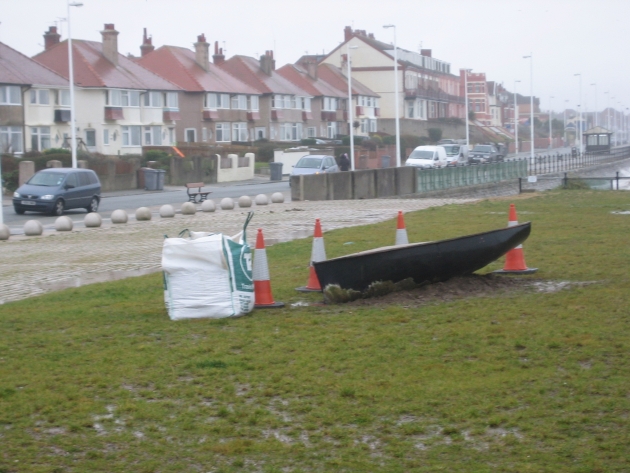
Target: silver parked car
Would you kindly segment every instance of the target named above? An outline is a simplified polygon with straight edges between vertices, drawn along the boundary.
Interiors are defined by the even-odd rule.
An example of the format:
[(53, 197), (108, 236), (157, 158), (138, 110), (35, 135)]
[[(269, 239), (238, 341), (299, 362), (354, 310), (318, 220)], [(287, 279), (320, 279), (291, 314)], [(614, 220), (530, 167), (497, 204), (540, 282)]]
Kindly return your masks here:
[(339, 168), (334, 157), (327, 155), (306, 155), (301, 158), (292, 169), (291, 176), (337, 172), (339, 171)]

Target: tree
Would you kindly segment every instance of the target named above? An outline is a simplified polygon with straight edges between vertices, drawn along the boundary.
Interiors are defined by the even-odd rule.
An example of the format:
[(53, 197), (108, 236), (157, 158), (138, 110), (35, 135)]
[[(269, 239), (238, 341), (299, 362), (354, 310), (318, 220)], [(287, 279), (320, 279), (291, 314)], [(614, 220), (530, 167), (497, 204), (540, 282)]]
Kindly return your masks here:
[(474, 111), (472, 110), (470, 110), (468, 114), (468, 117), (469, 121), (474, 121), (476, 119), (476, 115)]

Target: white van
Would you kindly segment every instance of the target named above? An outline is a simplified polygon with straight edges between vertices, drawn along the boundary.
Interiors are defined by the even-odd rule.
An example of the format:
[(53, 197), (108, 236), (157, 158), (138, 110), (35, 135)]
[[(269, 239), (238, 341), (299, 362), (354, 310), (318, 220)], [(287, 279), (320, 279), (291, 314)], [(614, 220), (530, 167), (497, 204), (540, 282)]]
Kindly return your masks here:
[(448, 163), (445, 149), (441, 146), (419, 146), (413, 150), (405, 162), (405, 166), (411, 166), (423, 169), (446, 167)]
[(469, 152), (468, 146), (464, 144), (445, 144), (441, 146), (445, 149), (447, 156), (448, 166), (463, 166), (468, 164), (468, 160)]

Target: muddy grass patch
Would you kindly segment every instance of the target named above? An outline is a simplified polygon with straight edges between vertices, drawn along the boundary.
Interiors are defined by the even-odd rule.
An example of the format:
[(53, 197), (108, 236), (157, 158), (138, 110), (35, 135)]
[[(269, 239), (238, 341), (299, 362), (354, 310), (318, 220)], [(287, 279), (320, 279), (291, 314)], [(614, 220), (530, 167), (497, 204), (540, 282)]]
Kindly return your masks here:
[(324, 295), (327, 303), (344, 303), (356, 306), (373, 305), (397, 305), (405, 307), (411, 307), (439, 302), (448, 302), (470, 298), (503, 296), (525, 292), (538, 292), (551, 293), (597, 283), (593, 281), (583, 282), (555, 281), (529, 277), (497, 275), (491, 273), (483, 275), (471, 275), (456, 277), (444, 282), (415, 284), (407, 280), (394, 284), (389, 281), (375, 284), (363, 293), (351, 290), (346, 291), (337, 287), (327, 287)]

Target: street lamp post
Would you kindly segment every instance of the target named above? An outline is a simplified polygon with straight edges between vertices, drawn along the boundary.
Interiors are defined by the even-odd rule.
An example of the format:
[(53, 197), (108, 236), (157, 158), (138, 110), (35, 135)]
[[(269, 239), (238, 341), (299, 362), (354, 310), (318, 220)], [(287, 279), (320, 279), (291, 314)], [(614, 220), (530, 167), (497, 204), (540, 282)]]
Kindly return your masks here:
[(519, 149), (518, 135), (519, 119), (516, 88), (516, 84), (522, 82), (519, 80), (514, 80), (514, 116), (515, 138), (515, 155), (518, 155)]
[(552, 111), (551, 100), (554, 99), (554, 96), (550, 96), (550, 100), (549, 119), (549, 149), (552, 149), (553, 147), (552, 127)]
[(531, 54), (527, 56), (523, 56), (523, 58), (530, 58), (530, 119), (531, 141), (531, 157), (533, 161), (534, 155), (534, 115), (533, 84), (533, 53), (529, 53)]
[(583, 136), (582, 113), (582, 81), (581, 72), (573, 75), (579, 77), (579, 102), (578, 106), (579, 110), (579, 126), (580, 154), (582, 154), (583, 150)]
[(465, 112), (466, 134), (466, 144), (469, 150), (470, 149), (469, 128), (469, 109), (468, 88), (468, 84), (467, 80), (470, 69), (464, 69), (465, 76)]
[(595, 83), (591, 83), (590, 85), (595, 87), (595, 126), (598, 126), (599, 124), (598, 117), (599, 111), (598, 113), (597, 96), (597, 84)]
[(75, 117), (74, 84), (73, 65), (72, 43), (71, 26), (70, 7), (80, 7), (84, 4), (77, 2), (72, 2), (68, 1), (67, 6), (68, 37), (68, 49), (69, 71), (70, 106), (71, 145), (72, 167), (77, 168), (76, 132)]
[(394, 90), (395, 96), (395, 122), (396, 144), (396, 166), (400, 168), (401, 162), (400, 135), (399, 122), (399, 103), (398, 80), (399, 82), (398, 73), (398, 60), (396, 38), (396, 26), (392, 24), (382, 26), (385, 28), (393, 28), (394, 34), (394, 58), (395, 86)]
[(568, 143), (568, 138), (566, 128), (566, 108), (567, 110), (569, 100), (565, 100), (564, 115), (564, 145), (565, 147)]
[(348, 87), (348, 109), (349, 125), (350, 147), (350, 155), (351, 171), (355, 171), (354, 144), (353, 121), (353, 107), (352, 96), (351, 73), (351, 61), (350, 50), (359, 48), (357, 46), (353, 46), (351, 47), (348, 43), (347, 48), (347, 65)]

